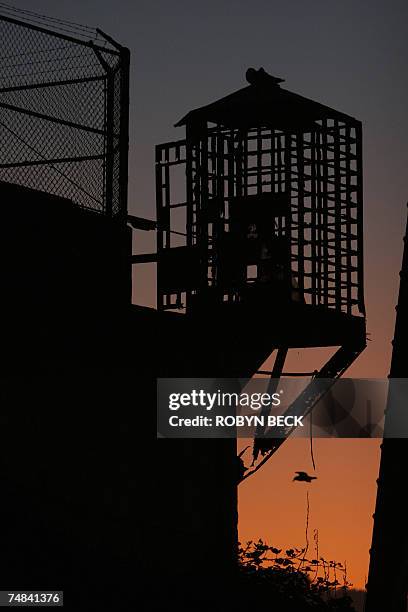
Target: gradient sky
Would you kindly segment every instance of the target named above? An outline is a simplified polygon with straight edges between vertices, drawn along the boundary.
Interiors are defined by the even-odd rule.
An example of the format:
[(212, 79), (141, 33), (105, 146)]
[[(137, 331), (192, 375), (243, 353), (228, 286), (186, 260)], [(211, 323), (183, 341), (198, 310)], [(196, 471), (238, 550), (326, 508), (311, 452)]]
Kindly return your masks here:
[[(398, 280), (408, 195), (407, 65), (408, 55), (408, 3), (404, 0), (253, 0), (216, 1), (178, 0), (73, 0), (64, 3), (47, 0), (13, 0), (15, 6), (101, 28), (130, 48), (132, 54), (131, 101), (130, 210), (136, 214), (154, 218), (154, 144), (183, 137), (183, 130), (172, 125), (190, 109), (200, 106), (245, 85), (244, 74), (249, 66), (263, 66), (268, 72), (286, 79), (285, 87), (352, 115), (363, 121), (364, 145), (366, 298), (370, 344), (350, 371), (353, 376), (382, 377), (388, 373)], [(311, 524), (319, 529), (322, 552), (340, 561), (347, 559), (351, 579), (359, 586), (363, 585), (366, 569), (378, 464), (378, 441), (318, 440), (315, 449), (318, 477), (311, 488)], [(311, 469), (309, 451), (304, 441), (287, 442), (263, 471), (242, 485), (240, 491), (240, 527), (243, 540), (261, 536), (280, 546), (302, 545), (304, 539), (305, 487), (291, 481), (294, 469)], [(154, 305), (154, 268), (145, 265), (135, 276), (134, 298), (139, 303)], [(137, 236), (135, 251), (151, 250), (153, 245), (151, 236)]]

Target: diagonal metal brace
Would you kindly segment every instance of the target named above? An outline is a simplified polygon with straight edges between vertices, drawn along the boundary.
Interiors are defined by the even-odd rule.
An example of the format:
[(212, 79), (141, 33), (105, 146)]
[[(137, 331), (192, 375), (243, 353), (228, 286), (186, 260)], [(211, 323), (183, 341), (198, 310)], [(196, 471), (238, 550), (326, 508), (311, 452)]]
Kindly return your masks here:
[[(314, 376), (310, 383), (287, 409), (284, 416), (308, 416), (314, 407), (326, 394), (331, 389), (335, 383), (350, 366), (361, 353), (364, 349), (366, 345), (365, 341), (360, 345), (347, 345), (341, 346), (325, 365)], [(249, 471), (242, 477), (241, 482), (249, 477), (259, 470), (275, 453), (296, 428), (292, 427), (281, 430), (281, 436), (277, 438), (262, 438), (262, 449), (266, 454), (257, 466), (253, 469)]]

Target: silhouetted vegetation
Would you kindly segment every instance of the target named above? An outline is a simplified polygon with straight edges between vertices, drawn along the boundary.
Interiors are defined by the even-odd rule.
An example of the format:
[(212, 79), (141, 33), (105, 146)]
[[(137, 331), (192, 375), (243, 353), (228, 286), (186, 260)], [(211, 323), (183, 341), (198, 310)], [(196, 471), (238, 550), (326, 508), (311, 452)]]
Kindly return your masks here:
[[(285, 612), (315, 610), (330, 611), (354, 611), (352, 600), (348, 593), (350, 585), (347, 580), (346, 566), (333, 560), (328, 561), (321, 557), (307, 559), (307, 548), (293, 548), (284, 550), (269, 546), (260, 539), (256, 542), (249, 541), (245, 546), (239, 546), (240, 598), (240, 605), (243, 610), (248, 604), (261, 606), (266, 610)], [(315, 537), (315, 549), (318, 553), (317, 531)]]

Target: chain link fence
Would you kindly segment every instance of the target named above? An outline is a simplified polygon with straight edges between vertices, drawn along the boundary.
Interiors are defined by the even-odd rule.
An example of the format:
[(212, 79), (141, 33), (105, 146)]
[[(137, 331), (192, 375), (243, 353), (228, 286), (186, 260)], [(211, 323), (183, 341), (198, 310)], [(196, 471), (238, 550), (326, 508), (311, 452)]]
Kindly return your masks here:
[(32, 12), (12, 9), (0, 2), (0, 181), (9, 182), (64, 197), (84, 208), (111, 216), (125, 216), (127, 209), (129, 51), (100, 31), (60, 20), (47, 18)]

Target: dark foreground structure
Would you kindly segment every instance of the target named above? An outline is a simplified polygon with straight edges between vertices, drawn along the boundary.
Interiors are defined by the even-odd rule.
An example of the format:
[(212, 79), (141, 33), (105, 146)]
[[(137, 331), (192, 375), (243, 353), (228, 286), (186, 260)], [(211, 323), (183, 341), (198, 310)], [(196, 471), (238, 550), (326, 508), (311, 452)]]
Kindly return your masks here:
[[(217, 102), (187, 115), (180, 123), (186, 126), (186, 139), (157, 147), (157, 254), (131, 256), (131, 229), (151, 229), (156, 223), (127, 214), (127, 190), (129, 51), (101, 32), (49, 29), (49, 24), (1, 17), (0, 162), (2, 320), (1, 325), (1, 424), (0, 589), (64, 589), (67, 610), (187, 609), (191, 610), (226, 609), (227, 603), (214, 601), (218, 586), (229, 592), (236, 567), (237, 527), (237, 460), (234, 440), (155, 440), (154, 420), (157, 377), (251, 378), (274, 349), (279, 356), (274, 374), (280, 375), (288, 349), (315, 346), (338, 346), (338, 351), (318, 374), (333, 379), (341, 375), (365, 346), (362, 253), (361, 125), (357, 120), (285, 90), (265, 71), (248, 71), (248, 86)], [(131, 304), (131, 265), (156, 260), (158, 272), (158, 309), (141, 308)], [(173, 200), (175, 181), (180, 197)]]
[[(197, 375), (210, 371), (208, 340), (198, 351), (195, 324), (179, 315), (131, 305), (131, 226), (152, 226), (127, 214), (129, 51), (101, 32), (79, 31), (71, 24), (51, 25), (44, 19), (22, 20), (8, 14), (0, 18), (0, 195), (2, 222), (0, 227), (1, 329), (1, 422), (4, 441), (0, 451), (1, 506), (0, 511), (0, 589), (64, 590), (66, 610), (162, 609), (162, 604), (190, 602), (193, 589), (215, 572), (223, 581), (233, 570), (237, 537), (235, 454), (234, 444), (174, 445), (164, 439), (158, 449), (154, 425), (157, 376)], [(174, 580), (185, 578), (186, 589), (174, 589)], [(213, 541), (221, 543), (215, 558)]]
[[(384, 438), (381, 447), (381, 456), (375, 512), (372, 545), (370, 551), (370, 561), (365, 612), (381, 612), (386, 609), (392, 612), (406, 612), (408, 592), (408, 538), (406, 534), (406, 519), (404, 487), (402, 485), (408, 448), (407, 440), (403, 438)], [(408, 356), (407, 352), (408, 324), (407, 318), (408, 296), (408, 225), (404, 239), (404, 250), (400, 278), (400, 283), (390, 372), (389, 379), (408, 379)], [(397, 410), (404, 410), (405, 406), (393, 398), (391, 386), (385, 418), (385, 434), (394, 421), (406, 424)]]

